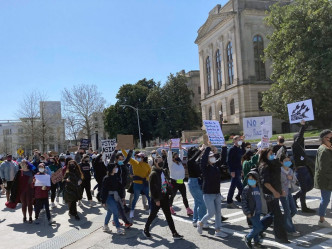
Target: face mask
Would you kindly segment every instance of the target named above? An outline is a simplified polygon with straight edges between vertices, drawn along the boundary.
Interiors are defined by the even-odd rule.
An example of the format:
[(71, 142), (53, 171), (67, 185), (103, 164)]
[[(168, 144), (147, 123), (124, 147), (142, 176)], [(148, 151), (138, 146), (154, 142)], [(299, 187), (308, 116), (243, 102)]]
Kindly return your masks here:
[(175, 161), (180, 162), (181, 162), (181, 160), (178, 156), (176, 159), (175, 157)]
[(123, 161), (121, 159), (119, 162), (118, 160), (118, 165), (123, 165)]
[(271, 155), (270, 155), (268, 159), (271, 161), (275, 159), (275, 155), (273, 154)]
[(247, 148), (245, 149), (247, 153), (248, 152), (252, 149), (250, 148)]
[(238, 145), (241, 146), (242, 145), (242, 141), (240, 141), (242, 140), (238, 141)]
[(140, 159), (142, 158), (140, 158), (135, 159), (139, 162), (143, 161)]
[(152, 158), (156, 158), (156, 154), (151, 154)]
[(44, 168), (39, 168), (39, 172), (43, 173), (45, 170)]
[(115, 174), (118, 173), (118, 168), (115, 168), (114, 171)]
[(280, 139), (279, 142), (279, 143), (283, 144), (281, 143), (284, 143), (285, 140), (284, 139)]
[(256, 185), (256, 180), (252, 179), (248, 179), (248, 185), (252, 186)]
[(214, 157), (210, 157), (209, 160), (213, 165), (216, 161), (216, 158)]
[(292, 164), (292, 162), (290, 161), (286, 161), (282, 164), (286, 167), (290, 167)]

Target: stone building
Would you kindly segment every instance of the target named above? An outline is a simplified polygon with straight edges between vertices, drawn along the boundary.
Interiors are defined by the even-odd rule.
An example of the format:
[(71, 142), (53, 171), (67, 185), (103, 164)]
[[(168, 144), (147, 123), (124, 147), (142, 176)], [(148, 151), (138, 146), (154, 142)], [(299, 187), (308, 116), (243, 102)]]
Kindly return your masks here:
[(186, 70), (183, 70), (179, 72), (187, 78), (187, 85), (188, 89), (192, 91), (193, 95), (191, 99), (192, 99), (192, 104), (199, 113), (201, 110), (200, 100), (201, 92), (200, 78), (200, 74), (199, 70), (193, 70), (186, 72), (184, 71)]
[[(264, 63), (261, 58), (263, 55), (263, 51), (268, 42), (267, 35), (272, 31), (265, 25), (263, 20), (269, 7), (279, 1), (263, 0), (230, 0), (222, 8), (219, 4), (211, 10), (206, 21), (198, 31), (198, 35), (194, 43), (198, 44), (200, 71), (201, 97), (202, 119), (217, 120), (223, 119), (224, 123), (223, 128), (224, 133), (238, 132), (243, 130), (242, 125), (242, 119), (246, 117), (265, 116), (270, 114), (263, 111), (261, 107), (262, 99), (262, 93), (270, 88), (271, 84), (269, 77), (272, 72), (270, 60)], [(282, 120), (273, 119), (273, 132), (282, 132)], [(286, 3), (289, 1), (281, 1)]]

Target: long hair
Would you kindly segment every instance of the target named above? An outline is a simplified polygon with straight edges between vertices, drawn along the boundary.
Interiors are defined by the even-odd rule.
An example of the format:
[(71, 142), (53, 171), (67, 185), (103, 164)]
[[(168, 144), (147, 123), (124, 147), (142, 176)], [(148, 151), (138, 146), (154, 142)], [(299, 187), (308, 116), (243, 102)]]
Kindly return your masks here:
[(265, 164), (269, 164), (269, 161), (267, 157), (268, 153), (272, 150), (268, 148), (264, 148), (266, 149), (262, 149), (260, 153), (259, 162), (260, 166), (264, 164), (267, 165)]
[(84, 177), (84, 176), (81, 170), (81, 169), (75, 160), (70, 160), (68, 163), (66, 170), (66, 174), (67, 173), (71, 172), (69, 170), (69, 166), (71, 163), (75, 164), (75, 174), (79, 175), (83, 181)]
[(249, 151), (247, 152), (242, 156), (241, 160), (241, 164), (243, 164), (244, 161), (249, 161), (254, 154), (252, 153), (254, 152)]

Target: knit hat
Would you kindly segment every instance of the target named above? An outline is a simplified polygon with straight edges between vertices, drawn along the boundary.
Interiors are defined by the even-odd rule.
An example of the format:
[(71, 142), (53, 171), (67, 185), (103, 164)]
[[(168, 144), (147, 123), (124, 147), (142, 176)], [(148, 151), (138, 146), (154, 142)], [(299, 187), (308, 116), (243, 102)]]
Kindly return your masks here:
[(259, 175), (256, 171), (252, 170), (248, 173), (248, 177), (251, 176), (257, 181), (259, 180)]
[(328, 129), (326, 129), (322, 131), (321, 132), (319, 136), (321, 141), (326, 135), (327, 135), (332, 132), (332, 131)]

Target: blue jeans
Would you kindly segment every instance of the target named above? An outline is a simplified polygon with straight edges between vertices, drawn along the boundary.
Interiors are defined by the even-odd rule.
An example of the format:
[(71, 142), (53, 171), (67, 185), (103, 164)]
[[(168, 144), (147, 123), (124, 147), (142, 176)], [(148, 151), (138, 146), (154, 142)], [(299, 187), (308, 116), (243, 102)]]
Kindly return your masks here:
[(254, 240), (254, 242), (259, 242), (259, 233), (263, 231), (264, 227), (260, 219), (260, 214), (256, 214), (250, 218), (250, 220), (252, 224), (252, 229), (247, 236), (247, 238), (250, 242), (253, 238)]
[(117, 204), (115, 200), (113, 195), (109, 195), (106, 201), (107, 209), (107, 213), (106, 215), (104, 224), (107, 225), (108, 225), (109, 222), (112, 215), (113, 213), (113, 220), (117, 228), (120, 228), (120, 224), (118, 218), (118, 209)]
[(201, 221), (207, 211), (206, 208), (203, 198), (203, 193), (201, 187), (198, 182), (198, 178), (189, 178), (188, 184), (189, 188), (189, 190), (194, 199), (193, 221), (194, 222)]
[(143, 192), (148, 200), (148, 204), (151, 210), (151, 202), (149, 194), (149, 187), (148, 183), (138, 184), (137, 183), (133, 183), (134, 197), (133, 202), (132, 200), (132, 205), (131, 210), (134, 210), (137, 202), (141, 193), (142, 192)]
[(326, 190), (321, 190), (321, 200), (319, 208), (319, 216), (321, 217), (325, 217), (326, 213), (326, 210), (331, 198), (331, 195), (332, 191)]
[(231, 185), (228, 194), (227, 199), (227, 203), (229, 204), (233, 202), (233, 198), (235, 190), (235, 188), (238, 188), (238, 196), (241, 196), (243, 188), (243, 186), (241, 180), (241, 175), (242, 171), (241, 170), (237, 170), (236, 172), (235, 170), (235, 177), (231, 179)]
[(284, 212), (284, 216), (285, 228), (287, 232), (292, 233), (296, 231), (295, 227), (292, 221), (292, 217), (297, 213), (296, 205), (294, 200), (289, 189), (289, 193), (288, 196), (284, 197), (280, 197), (280, 200), (282, 204)]
[(220, 230), (221, 228), (221, 195), (220, 193), (218, 194), (204, 194), (203, 197), (207, 210), (207, 214), (202, 218), (201, 222), (204, 224), (206, 224), (210, 218), (211, 219), (214, 215), (215, 217), (215, 230)]

